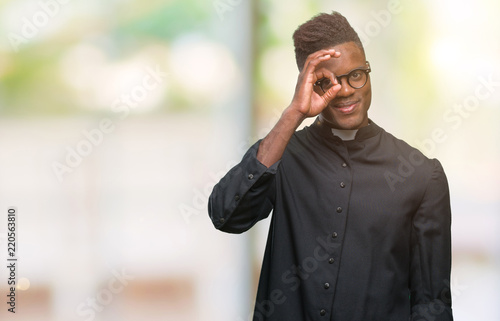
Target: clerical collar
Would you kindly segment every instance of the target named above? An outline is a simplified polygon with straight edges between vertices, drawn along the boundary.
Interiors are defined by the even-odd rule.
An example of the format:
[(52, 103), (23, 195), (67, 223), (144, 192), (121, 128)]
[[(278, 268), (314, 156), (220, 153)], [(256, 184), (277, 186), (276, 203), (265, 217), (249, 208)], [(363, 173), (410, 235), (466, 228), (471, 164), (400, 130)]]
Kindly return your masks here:
[(341, 129), (331, 128), (332, 134), (336, 136), (337, 136), (344, 141), (347, 141), (354, 140), (357, 132), (358, 132), (358, 129), (350, 130), (345, 130)]
[[(354, 140), (358, 131), (358, 129), (351, 130), (339, 129), (331, 127), (331, 131), (333, 135), (339, 137), (341, 140), (346, 141), (350, 141)], [(321, 114), (319, 117), (319, 118), (324, 121), (326, 121), (322, 116)], [(370, 125), (371, 121), (369, 121), (368, 125)]]
[[(336, 140), (333, 138), (338, 137), (339, 139), (343, 139), (332, 131), (333, 125), (327, 121), (320, 114), (316, 119), (314, 123), (310, 127), (311, 131), (320, 135), (327, 139), (330, 138)], [(354, 139), (350, 138), (355, 141), (361, 141), (373, 137), (384, 130), (379, 127), (376, 123), (369, 119), (369, 126), (365, 126), (359, 129), (353, 133), (355, 135)]]

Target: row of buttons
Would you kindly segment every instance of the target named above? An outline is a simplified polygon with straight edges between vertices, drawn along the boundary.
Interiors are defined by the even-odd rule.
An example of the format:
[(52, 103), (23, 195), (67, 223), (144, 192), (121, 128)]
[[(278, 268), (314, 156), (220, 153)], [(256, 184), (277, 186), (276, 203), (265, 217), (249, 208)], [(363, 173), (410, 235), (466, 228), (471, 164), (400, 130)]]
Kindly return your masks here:
[[(338, 213), (342, 213), (343, 209), (340, 206), (336, 208), (336, 212)], [(333, 238), (337, 238), (338, 237), (338, 233), (337, 232), (333, 232), (332, 236)], [(345, 188), (346, 186), (347, 185), (343, 182), (341, 182), (340, 185), (341, 188)], [(342, 167), (346, 168), (348, 166), (346, 162), (342, 163)]]
[[(320, 316), (324, 316), (328, 313), (327, 312), (325, 309), (321, 309), (320, 312)], [(324, 289), (328, 289), (330, 288), (330, 284), (327, 282), (323, 284)], [(331, 236), (332, 236), (333, 239), (336, 239), (338, 237), (338, 233), (337, 232), (333, 232)], [(337, 207), (336, 210), (337, 213), (342, 213), (343, 210), (342, 207)], [(329, 264), (333, 264), (335, 261), (335, 259), (333, 258), (329, 258), (328, 261)], [(343, 182), (341, 182), (340, 185), (341, 188), (345, 188), (346, 186), (347, 185)], [(342, 167), (345, 168), (348, 166), (346, 162), (342, 163)]]
[[(331, 285), (327, 282), (323, 284), (324, 289), (329, 289)], [(326, 315), (326, 310), (321, 308), (320, 313), (321, 317)], [(335, 259), (333, 258), (329, 258), (328, 263), (332, 265), (335, 261)], [(338, 233), (333, 231), (332, 235), (332, 239), (333, 237), (334, 239), (338, 237)], [(251, 180), (255, 177), (254, 176), (253, 174), (249, 174), (247, 179)], [(342, 212), (342, 208), (341, 207), (337, 207), (336, 212), (337, 210), (337, 214)], [(345, 188), (346, 184), (343, 182), (341, 182), (340, 185), (341, 188)], [(239, 201), (240, 197), (241, 196), (237, 195), (235, 197), (235, 201)], [(348, 164), (344, 163), (343, 162), (342, 167), (346, 168)], [(221, 218), (220, 221), (222, 223), (224, 222), (224, 218)]]
[[(326, 290), (330, 288), (330, 283), (327, 282), (323, 284), (324, 289), (326, 289)], [(323, 316), (327, 315), (326, 314), (326, 310), (325, 309), (321, 309), (320, 311), (320, 315)], [(329, 258), (328, 261), (329, 264), (333, 264), (335, 261), (335, 259), (333, 258)], [(338, 237), (338, 233), (337, 232), (333, 232), (332, 234), (332, 238), (334, 238), (334, 239)]]

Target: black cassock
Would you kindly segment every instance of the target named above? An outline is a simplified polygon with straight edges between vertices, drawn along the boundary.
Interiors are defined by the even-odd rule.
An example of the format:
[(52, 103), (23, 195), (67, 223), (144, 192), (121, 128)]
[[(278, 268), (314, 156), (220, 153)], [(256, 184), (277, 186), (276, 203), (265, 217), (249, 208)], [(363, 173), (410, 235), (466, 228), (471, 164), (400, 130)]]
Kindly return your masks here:
[(280, 161), (268, 168), (255, 159), (260, 141), (252, 146), (239, 164), (229, 171), (214, 188), (209, 200), (209, 214), (215, 227), (225, 232), (240, 233), (249, 229), (258, 221), (272, 214), (271, 223), (259, 283), (253, 320), (282, 321), (330, 320), (341, 321), (357, 321), (452, 320), (450, 284), (451, 254), (451, 215), (448, 182), (439, 160), (429, 159), (403, 141), (396, 138), (374, 123), (359, 129), (354, 140), (344, 141), (333, 135), (330, 127), (318, 117), (314, 124), (296, 132), (291, 139)]

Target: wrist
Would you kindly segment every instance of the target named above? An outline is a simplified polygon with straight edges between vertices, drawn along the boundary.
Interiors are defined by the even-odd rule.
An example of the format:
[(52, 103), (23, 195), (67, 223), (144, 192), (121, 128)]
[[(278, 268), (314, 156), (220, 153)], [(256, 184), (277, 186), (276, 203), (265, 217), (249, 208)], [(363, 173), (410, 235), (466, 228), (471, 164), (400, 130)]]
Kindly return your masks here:
[(301, 112), (295, 109), (290, 104), (283, 112), (281, 118), (283, 120), (296, 128), (308, 117)]

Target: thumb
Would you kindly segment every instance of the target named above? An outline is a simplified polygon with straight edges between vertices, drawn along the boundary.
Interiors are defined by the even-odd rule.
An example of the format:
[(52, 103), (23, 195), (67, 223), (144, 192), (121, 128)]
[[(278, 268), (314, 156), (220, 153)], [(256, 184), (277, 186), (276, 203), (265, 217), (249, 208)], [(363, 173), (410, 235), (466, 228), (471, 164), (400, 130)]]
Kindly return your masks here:
[(339, 84), (335, 84), (337, 85), (332, 86), (327, 92), (322, 95), (322, 97), (324, 100), (326, 104), (328, 104), (335, 98), (337, 94), (340, 90), (341, 89), (341, 85)]

